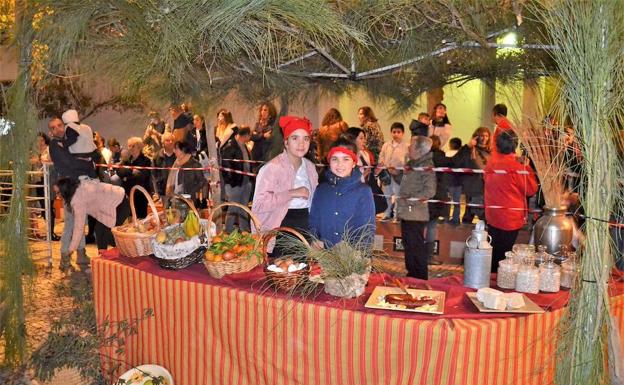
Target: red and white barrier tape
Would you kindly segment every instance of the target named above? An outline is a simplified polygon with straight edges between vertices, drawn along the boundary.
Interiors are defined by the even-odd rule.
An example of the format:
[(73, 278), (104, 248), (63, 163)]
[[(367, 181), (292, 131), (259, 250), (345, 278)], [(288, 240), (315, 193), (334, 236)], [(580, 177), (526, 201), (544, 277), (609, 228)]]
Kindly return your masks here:
[[(521, 170), (494, 170), (488, 171), (481, 169), (460, 168), (442, 167), (412, 167), (406, 166), (401, 168), (389, 167), (379, 167), (379, 169), (411, 171), (439, 172), (448, 173), (479, 174), (484, 174), (488, 173), (497, 174), (508, 174), (531, 175), (535, 173), (531, 171)], [(112, 165), (100, 164), (96, 164), (97, 167), (133, 169), (142, 170), (195, 170), (206, 171), (218, 169), (245, 175), (251, 176), (255, 176), (257, 174), (224, 167), (214, 167), (210, 166), (206, 167), (189, 168), (185, 167), (166, 167), (144, 166)], [(265, 162), (247, 160), (231, 159), (222, 159), (226, 161), (250, 163), (263, 163)], [(377, 169), (377, 166), (360, 166), (366, 168)], [(317, 164), (317, 166), (327, 166), (322, 164)]]
[[(400, 167), (372, 166), (361, 166), (359, 167), (370, 169), (392, 170), (415, 171), (440, 172), (447, 173), (481, 174), (491, 173), (494, 174), (508, 174), (531, 175), (535, 173), (531, 171), (521, 170), (496, 170), (486, 171), (482, 169), (461, 168), (441, 167), (412, 167), (408, 166)], [(222, 159), (222, 161), (237, 162), (241, 163), (264, 164), (264, 161), (234, 159)], [(328, 165), (322, 164), (314, 164), (319, 167), (325, 167)]]
[(221, 170), (236, 173), (253, 177), (254, 177), (258, 174), (233, 169), (224, 167), (215, 167), (211, 166), (203, 167), (167, 167), (145, 166), (118, 165), (96, 164), (96, 167), (108, 168), (119, 169), (142, 170), (187, 170), (202, 171)]
[[(494, 209), (501, 209), (519, 211), (524, 211), (528, 213), (536, 213), (538, 214), (543, 212), (543, 210), (539, 209), (517, 208), (494, 205), (487, 206), (483, 204), (471, 203), (465, 203), (465, 206), (472, 207)], [(418, 198), (402, 198), (398, 197), (400, 199), (404, 199), (408, 201), (415, 201), (425, 203), (439, 203), (447, 205), (460, 205), (461, 203), (456, 201), (432, 199)], [(612, 227), (619, 227), (624, 228), (624, 223), (595, 218), (581, 214), (576, 214), (579, 217), (585, 219), (594, 220), (606, 223)], [(392, 197), (397, 198), (396, 195), (372, 194), (374, 195), (388, 198)], [(572, 212), (566, 212), (565, 215), (571, 216), (576, 215)]]
[[(97, 167), (124, 169), (151, 170), (196, 170), (200, 171), (221, 170), (240, 174), (252, 177), (255, 177), (257, 174), (224, 167), (211, 167), (213, 166), (191, 168), (179, 167), (171, 167), (167, 168), (163, 167), (147, 166), (108, 165), (104, 164), (96, 164)], [(542, 213), (541, 209), (515, 208), (507, 207), (496, 205), (486, 206), (482, 204), (470, 203), (465, 203), (466, 207), (471, 207), (495, 209), (502, 209), (518, 211), (525, 211), (529, 213)], [(431, 199), (409, 198), (402, 198), (411, 201), (416, 201), (424, 203), (440, 203), (448, 205), (459, 205), (461, 202)], [(412, 170), (434, 171), (447, 172), (464, 172), (455, 170), (467, 170), (484, 172), (481, 170), (445, 168), (422, 167), (424, 168), (413, 168)], [(578, 217), (604, 222), (614, 227), (624, 227), (624, 223), (620, 223), (586, 216), (579, 213)], [(387, 198), (396, 196), (392, 195), (376, 194), (375, 195)], [(492, 172), (503, 174), (508, 172), (502, 170), (495, 170)], [(517, 174), (529, 174), (525, 171), (518, 171)], [(573, 215), (573, 213), (565, 213), (568, 215)], [(248, 162), (258, 162), (256, 161), (245, 161)], [(454, 171), (445, 171), (447, 170), (452, 170)]]
[[(396, 195), (373, 194), (373, 195), (388, 198), (396, 198), (401, 199), (412, 202), (431, 203), (439, 203), (447, 205), (460, 205), (461, 203), (459, 202), (448, 200), (431, 199), (421, 198), (402, 198)], [(487, 208), (494, 209), (503, 209), (519, 211), (527, 211), (530, 213), (540, 213), (543, 211), (539, 209), (515, 208), (496, 205), (487, 206)], [(468, 207), (486, 208), (485, 205), (476, 203), (464, 203)], [(565, 214), (571, 214), (570, 212)]]

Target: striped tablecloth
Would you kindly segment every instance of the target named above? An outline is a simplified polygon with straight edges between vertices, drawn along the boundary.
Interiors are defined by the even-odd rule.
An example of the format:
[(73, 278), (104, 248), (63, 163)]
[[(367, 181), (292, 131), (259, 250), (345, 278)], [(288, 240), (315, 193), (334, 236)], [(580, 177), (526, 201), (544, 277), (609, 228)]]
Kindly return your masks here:
[[(166, 367), (172, 374), (176, 385), (243, 384), (463, 384), (544, 384), (552, 381), (555, 343), (554, 329), (564, 309), (540, 314), (505, 318), (420, 320), (368, 313), (273, 297), (234, 288), (163, 277), (111, 260), (99, 258), (92, 260), (97, 322), (138, 319), (146, 309), (153, 309), (154, 316), (140, 322), (136, 333), (126, 339), (125, 353), (118, 353), (112, 348), (105, 348), (102, 353), (123, 361), (128, 365), (154, 363)], [(620, 330), (624, 330), (624, 294), (611, 299)]]

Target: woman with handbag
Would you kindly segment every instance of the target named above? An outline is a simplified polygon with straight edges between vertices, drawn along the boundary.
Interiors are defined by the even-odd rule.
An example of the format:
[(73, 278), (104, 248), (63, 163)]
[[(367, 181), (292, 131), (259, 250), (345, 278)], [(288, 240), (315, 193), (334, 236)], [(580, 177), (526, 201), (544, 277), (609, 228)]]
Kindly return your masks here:
[[(169, 172), (166, 183), (165, 194), (165, 206), (168, 206), (169, 200), (176, 194), (187, 194), (191, 196), (195, 204), (199, 204), (197, 197), (198, 193), (207, 183), (202, 170), (197, 170), (203, 166), (192, 155), (195, 148), (188, 142), (176, 142), (174, 145), (174, 152), (176, 159), (173, 165), (174, 169)], [(196, 168), (193, 170), (190, 168)]]

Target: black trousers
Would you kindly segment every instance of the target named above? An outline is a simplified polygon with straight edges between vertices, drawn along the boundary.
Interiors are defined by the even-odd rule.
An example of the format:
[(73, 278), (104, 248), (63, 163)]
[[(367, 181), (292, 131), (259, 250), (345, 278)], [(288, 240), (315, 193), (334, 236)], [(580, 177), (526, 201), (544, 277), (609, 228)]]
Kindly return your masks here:
[[(48, 218), (48, 228), (47, 230), (50, 237), (54, 234), (55, 218), (55, 213), (54, 204), (55, 194), (53, 193), (48, 196), (48, 210), (47, 214)], [(36, 193), (37, 197), (44, 198), (45, 194), (44, 187), (36, 187)], [(41, 202), (41, 204), (44, 208), (44, 202)]]
[[(115, 242), (112, 233), (111, 229), (106, 226), (98, 221), (96, 221), (95, 226), (95, 232), (97, 245), (98, 249), (107, 249), (108, 246), (115, 246)], [(124, 197), (121, 203), (117, 206), (116, 211), (116, 221), (115, 226), (121, 225), (130, 215), (130, 210), (128, 198)]]
[[(309, 231), (309, 212), (307, 208), (301, 209), (289, 209), (286, 215), (279, 226), (284, 227), (290, 227), (300, 232), (310, 242)], [(279, 246), (280, 241), (283, 242), (284, 237), (295, 237), (287, 233), (279, 233), (276, 239), (276, 245), (273, 250), (272, 257), (280, 257), (285, 255), (286, 250)]]
[(491, 271), (496, 272), (500, 261), (505, 258), (505, 254), (507, 251), (511, 251), (516, 240), (519, 230), (502, 230), (488, 224), (488, 232), (492, 239), (492, 264)]
[(405, 252), (405, 264), (408, 271), (407, 276), (427, 280), (428, 278), (428, 255), (425, 243), (424, 234), (427, 222), (423, 221), (415, 221), (401, 220), (401, 232), (402, 240)]
[(146, 197), (141, 193), (137, 193), (134, 198), (135, 208), (137, 214), (137, 218), (142, 219), (146, 217), (148, 212), (148, 201)]

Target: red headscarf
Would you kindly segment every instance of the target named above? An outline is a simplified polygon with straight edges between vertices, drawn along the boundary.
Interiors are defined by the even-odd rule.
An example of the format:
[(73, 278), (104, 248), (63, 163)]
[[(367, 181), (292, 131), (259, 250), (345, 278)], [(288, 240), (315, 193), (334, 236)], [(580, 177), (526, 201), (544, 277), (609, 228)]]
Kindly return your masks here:
[(301, 118), (293, 116), (284, 116), (279, 118), (279, 125), (282, 129), (284, 139), (287, 139), (292, 133), (298, 129), (303, 129), (309, 134), (311, 134), (312, 130), (311, 122), (306, 118)]
[(357, 155), (352, 151), (348, 148), (343, 146), (337, 146), (332, 148), (331, 148), (327, 156), (327, 161), (329, 162), (334, 153), (340, 152), (345, 154), (352, 158), (355, 163), (357, 163)]

